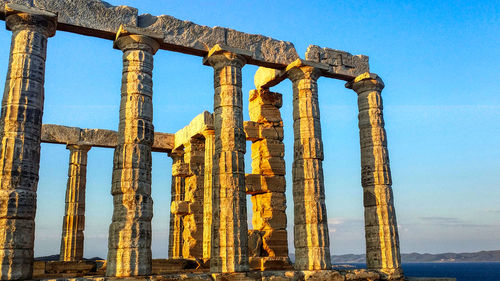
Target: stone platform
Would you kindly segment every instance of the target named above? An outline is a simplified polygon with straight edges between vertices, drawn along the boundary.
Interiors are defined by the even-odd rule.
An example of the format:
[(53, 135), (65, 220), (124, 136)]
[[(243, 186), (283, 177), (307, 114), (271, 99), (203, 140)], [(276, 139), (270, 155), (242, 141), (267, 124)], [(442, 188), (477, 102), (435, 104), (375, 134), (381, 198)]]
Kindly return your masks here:
[(156, 275), (147, 276), (125, 277), (112, 277), (90, 276), (67, 278), (56, 277), (45, 279), (37, 279), (35, 280), (60, 281), (80, 281), (131, 280), (144, 281), (148, 280), (167, 281), (200, 281), (204, 280), (223, 281), (286, 281), (371, 281), (382, 280), (377, 272), (370, 271), (361, 269), (359, 270), (342, 270), (298, 271), (253, 271), (241, 273), (211, 273), (199, 271), (194, 271), (183, 273), (176, 273)]

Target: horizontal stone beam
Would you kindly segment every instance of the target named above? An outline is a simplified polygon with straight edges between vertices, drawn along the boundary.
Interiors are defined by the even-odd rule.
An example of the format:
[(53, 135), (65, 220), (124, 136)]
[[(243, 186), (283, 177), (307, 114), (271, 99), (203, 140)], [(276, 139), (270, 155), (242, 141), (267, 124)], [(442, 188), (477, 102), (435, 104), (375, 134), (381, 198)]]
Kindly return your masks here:
[(210, 130), (214, 130), (213, 119), (212, 114), (207, 111), (205, 111), (198, 115), (186, 126), (175, 133), (174, 151), (180, 148), (184, 145), (190, 142), (191, 138), (202, 135), (204, 131)]
[(369, 71), (369, 57), (364, 55), (353, 55), (347, 52), (328, 48), (324, 48), (314, 45), (310, 45), (307, 50), (305, 56), (305, 61), (320, 63), (328, 66), (328, 70), (322, 72), (323, 76), (332, 78), (341, 79), (346, 81), (350, 81), (362, 74)]
[[(75, 127), (71, 127), (49, 124), (42, 124), (42, 132), (41, 141), (45, 143), (52, 143), (70, 145), (86, 145), (96, 147), (101, 147), (114, 148), (117, 144), (117, 131), (98, 129), (83, 129)], [(172, 151), (174, 140), (174, 135), (166, 133), (155, 133), (154, 138), (154, 143), (152, 149), (155, 152), (168, 152)]]
[(5, 19), (4, 8), (5, 4), (16, 4), (52, 12), (58, 15), (58, 30), (107, 39), (114, 40), (121, 25), (133, 27), (149, 32), (162, 34), (163, 38), (162, 49), (200, 56), (206, 56), (211, 48), (217, 44), (224, 45), (234, 48), (247, 50), (252, 54), (246, 63), (275, 68), (283, 68), (299, 57), (292, 43), (278, 40), (268, 37), (240, 32), (232, 29), (220, 27), (210, 27), (196, 24), (189, 21), (184, 21), (167, 15), (155, 16), (148, 14), (139, 15), (136, 8), (125, 6), (113, 6), (103, 1), (97, 0), (0, 0), (0, 18)]
[(310, 45), (306, 53), (306, 60), (298, 59), (291, 63), (284, 69), (276, 69), (264, 67), (259, 67), (254, 76), (254, 84), (257, 89), (267, 89), (277, 85), (287, 78), (287, 70), (296, 66), (303, 65), (307, 65), (315, 67), (321, 70), (321, 75), (326, 77), (348, 81), (351, 81), (360, 75), (366, 72), (369, 72), (369, 57), (362, 55), (352, 55), (346, 52), (327, 48), (321, 48), (318, 46)]

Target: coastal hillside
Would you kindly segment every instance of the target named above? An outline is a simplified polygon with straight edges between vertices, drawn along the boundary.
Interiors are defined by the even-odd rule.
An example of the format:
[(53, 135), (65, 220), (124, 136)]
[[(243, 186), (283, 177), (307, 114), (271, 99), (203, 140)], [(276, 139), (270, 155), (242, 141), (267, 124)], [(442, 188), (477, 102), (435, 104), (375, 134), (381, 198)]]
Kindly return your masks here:
[[(416, 253), (402, 254), (402, 263), (421, 262), (500, 262), (500, 250), (496, 250), (494, 251), (483, 251), (471, 253), (452, 253), (430, 254), (427, 253), (423, 254)], [(360, 255), (350, 254), (344, 255), (332, 255), (332, 263), (364, 263), (366, 260), (364, 254)]]

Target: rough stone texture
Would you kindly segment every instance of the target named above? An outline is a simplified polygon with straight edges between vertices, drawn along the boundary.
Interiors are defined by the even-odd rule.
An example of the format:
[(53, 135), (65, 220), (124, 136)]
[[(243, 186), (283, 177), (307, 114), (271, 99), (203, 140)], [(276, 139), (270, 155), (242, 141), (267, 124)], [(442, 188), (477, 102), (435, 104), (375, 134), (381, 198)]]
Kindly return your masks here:
[[(169, 251), (168, 256), (172, 259), (177, 259), (182, 258), (183, 238), (182, 240), (183, 226), (182, 214), (175, 212), (171, 212), (170, 217), (169, 240)], [(185, 182), (184, 178), (186, 173), (181, 173), (175, 172), (181, 164), (184, 164), (184, 160), (183, 151), (175, 150), (171, 155), (173, 160), (172, 169), (171, 198), (172, 206), (174, 205), (174, 202), (184, 202), (184, 190)], [(171, 207), (172, 210), (177, 208)]]
[(73, 32), (90, 36), (100, 37), (112, 40), (115, 38), (115, 35), (121, 25), (137, 26), (137, 19), (138, 11), (134, 8), (126, 6), (113, 6), (104, 1), (96, 0), (9, 0), (8, 2), (41, 9), (54, 12), (58, 14), (58, 29), (60, 30)]
[(213, 118), (212, 114), (205, 110), (204, 112), (195, 117), (189, 124), (180, 130), (175, 133), (174, 149), (179, 149), (184, 145), (190, 143), (192, 138), (199, 137), (203, 136), (204, 132), (208, 130), (213, 130)]
[(218, 44), (240, 49), (248, 51), (252, 54), (248, 61), (248, 63), (266, 66), (283, 67), (299, 57), (292, 43), (278, 40), (260, 35), (249, 34), (226, 28), (218, 27), (210, 27), (199, 25), (189, 21), (183, 21), (167, 15), (155, 16), (145, 14), (138, 17), (138, 26), (144, 28), (164, 33), (164, 40), (165, 48), (196, 55), (206, 55), (211, 48)]
[(387, 136), (384, 128), (383, 107), (381, 94), (384, 84), (376, 74), (364, 73), (346, 85), (355, 91), (358, 95), (360, 141), (361, 151), (361, 179), (364, 192), (365, 222), (365, 228), (367, 263), (367, 269), (375, 269), (390, 275), (401, 275), (400, 266), (401, 262), (397, 224), (391, 185), (392, 184), (387, 146)]
[(70, 151), (67, 188), (66, 192), (65, 209), (65, 214), (63, 218), (62, 239), (61, 237), (60, 261), (78, 261), (83, 259), (84, 241), (85, 217), (85, 202), (86, 178), (87, 154), (91, 147), (87, 146), (68, 145), (67, 147)]
[(40, 140), (43, 110), (45, 62), (47, 43), (47, 38), (54, 35), (55, 29), (55, 15), (35, 10), (23, 11), (16, 11), (15, 7), (7, 7), (6, 15), (7, 29), (12, 30), (12, 37), (9, 63), (2, 104), (0, 120), (0, 137), (1, 141), (0, 152), (2, 156), (0, 163), (0, 280), (28, 279), (32, 276), (34, 233), (34, 221), (36, 210), (36, 198), (40, 153)]
[(330, 77), (349, 81), (361, 74), (369, 71), (369, 57), (362, 55), (353, 55), (347, 52), (328, 48), (324, 48), (314, 45), (310, 45), (307, 50), (305, 56), (306, 60), (329, 65), (329, 70), (324, 72), (323, 75)]
[(59, 17), (58, 29), (71, 32), (113, 40), (118, 29), (122, 25), (137, 27), (163, 34), (163, 42), (161, 48), (200, 56), (205, 56), (211, 48), (217, 44), (224, 45), (229, 47), (242, 49), (252, 53), (247, 63), (270, 67), (283, 68), (299, 57), (292, 43), (278, 40), (265, 36), (245, 33), (227, 28), (202, 26), (189, 21), (183, 21), (168, 15), (154, 16), (148, 14), (138, 15), (137, 9), (126, 6), (112, 6), (103, 1), (97, 0), (10, 0), (10, 2), (30, 7), (34, 7), (57, 13)]
[(252, 260), (260, 270), (272, 269), (281, 269), (284, 265), (283, 261), (288, 261), (288, 247), (286, 226), (287, 222), (286, 215), (285, 178), (284, 146), (281, 134), (261, 136), (260, 128), (271, 128), (277, 131), (282, 130), (283, 126), (280, 111), (282, 104), (282, 95), (265, 90), (251, 90), (249, 97), (250, 120), (259, 126), (259, 137), (252, 142), (252, 175), (247, 175), (247, 192), (252, 194), (251, 198), (253, 209), (252, 225), (254, 229), (260, 231), (263, 252), (261, 256), (270, 257)]
[[(157, 275), (147, 276), (140, 276), (129, 278), (90, 276), (71, 278), (44, 279), (44, 280), (63, 281), (88, 281), (92, 280), (99, 281), (123, 280), (132, 281), (193, 281), (209, 280), (234, 281), (242, 280), (263, 281), (345, 281), (375, 281), (384, 280), (375, 272), (361, 269), (355, 270), (343, 270), (339, 271), (333, 270), (305, 271), (293, 271), (288, 269), (277, 271), (269, 270), (261, 272), (257, 271), (241, 273), (205, 273), (198, 270), (192, 270), (196, 264), (193, 260), (178, 259), (172, 260), (154, 260), (153, 262)], [(456, 279), (452, 278), (410, 278), (407, 280), (416, 281), (452, 281)], [(61, 269), (70, 264), (61, 264), (58, 261), (57, 267)], [(183, 273), (178, 272), (183, 271)]]
[(254, 76), (254, 84), (257, 90), (263, 89), (267, 89), (273, 86), (277, 85), (285, 79), (286, 79), (286, 74), (284, 70), (275, 69), (263, 67), (259, 67), (256, 72)]
[(247, 220), (244, 157), (246, 146), (246, 136), (243, 128), (242, 95), (241, 89), (242, 85), (241, 70), (245, 62), (245, 58), (237, 54), (214, 48), (205, 59), (205, 63), (211, 65), (214, 69), (214, 114), (215, 150), (213, 162), (213, 188), (212, 245), (211, 272), (231, 272), (248, 271)]
[(154, 130), (152, 123), (152, 81), (153, 57), (159, 46), (158, 42), (151, 38), (139, 35), (127, 34), (122, 35), (118, 34), (115, 46), (123, 51), (122, 91), (120, 109), (120, 120), (118, 134), (118, 143), (115, 149), (112, 183), (112, 190), (114, 210), (112, 221), (109, 231), (107, 276), (134, 276), (151, 274), (152, 261), (151, 250), (151, 221), (153, 214), (153, 201), (151, 197), (151, 148), (153, 144)]
[(314, 270), (327, 269), (331, 267), (330, 259), (329, 238), (324, 190), (324, 182), (322, 164), (323, 154), (318, 97), (317, 81), (320, 71), (316, 68), (306, 65), (296, 65), (288, 69), (288, 75), (293, 84), (293, 108), (294, 130), (294, 160), (292, 168), (294, 208), (295, 268), (303, 270)]
[(203, 217), (204, 189), (204, 155), (205, 153), (204, 140), (200, 138), (192, 138), (188, 143), (184, 144), (184, 162), (189, 165), (189, 176), (185, 178), (184, 201), (189, 203), (189, 208), (188, 212), (183, 218), (183, 226), (184, 226), (182, 235), (183, 239), (183, 247), (182, 249), (183, 257), (187, 259), (203, 259), (203, 228), (204, 224)]
[[(45, 143), (53, 143), (69, 145), (82, 145), (96, 147), (116, 148), (118, 139), (118, 134), (116, 131), (100, 129), (86, 129), (49, 124), (43, 124), (42, 127), (41, 141)], [(174, 146), (174, 134), (162, 133), (154, 133), (154, 142), (152, 147), (152, 151), (157, 152), (171, 152)]]
[(205, 142), (205, 155), (204, 178), (204, 187), (203, 220), (204, 224), (203, 235), (203, 259), (206, 260), (210, 259), (211, 255), (211, 251), (212, 221), (212, 209), (213, 205), (212, 201), (213, 187), (213, 167), (214, 147), (215, 133), (213, 129), (204, 132)]

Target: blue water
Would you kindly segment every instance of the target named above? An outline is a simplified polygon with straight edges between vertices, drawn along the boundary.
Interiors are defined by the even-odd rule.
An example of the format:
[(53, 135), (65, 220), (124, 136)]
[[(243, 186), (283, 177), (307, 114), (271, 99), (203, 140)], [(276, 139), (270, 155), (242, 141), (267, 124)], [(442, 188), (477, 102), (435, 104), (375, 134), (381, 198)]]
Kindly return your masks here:
[[(417, 277), (452, 277), (457, 279), (457, 281), (500, 281), (500, 262), (478, 262), (474, 263), (403, 263), (402, 267), (406, 276)], [(357, 268), (365, 268), (365, 264), (351, 264)]]

